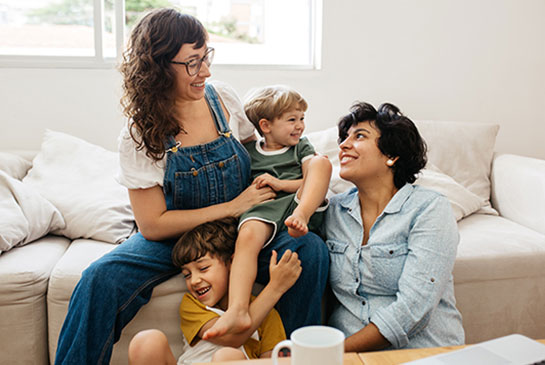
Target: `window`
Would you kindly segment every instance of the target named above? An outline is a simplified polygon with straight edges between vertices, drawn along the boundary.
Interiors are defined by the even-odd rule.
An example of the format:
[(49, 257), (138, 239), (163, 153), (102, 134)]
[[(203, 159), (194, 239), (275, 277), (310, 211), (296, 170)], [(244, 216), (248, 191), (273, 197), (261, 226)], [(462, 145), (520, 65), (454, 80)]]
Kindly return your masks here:
[(216, 48), (215, 64), (244, 65), (278, 65), (308, 68), (318, 66), (318, 48), (321, 0), (105, 0), (0, 0), (0, 66), (75, 67), (114, 67), (117, 57), (124, 47), (125, 38), (142, 15), (151, 8), (164, 7), (174, 7), (193, 15), (203, 22), (210, 35), (210, 45)]

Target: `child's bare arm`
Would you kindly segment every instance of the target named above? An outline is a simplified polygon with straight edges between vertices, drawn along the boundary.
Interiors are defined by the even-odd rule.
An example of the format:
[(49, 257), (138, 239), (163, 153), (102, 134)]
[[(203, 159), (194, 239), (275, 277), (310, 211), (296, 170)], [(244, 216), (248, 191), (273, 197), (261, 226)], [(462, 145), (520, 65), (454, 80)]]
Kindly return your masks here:
[[(270, 281), (256, 298), (250, 305), (249, 310), (250, 317), (252, 318), (252, 325), (248, 330), (241, 333), (228, 334), (207, 340), (213, 343), (224, 346), (238, 347), (245, 343), (260, 325), (271, 310), (284, 293), (294, 284), (300, 275), (302, 269), (298, 257), (297, 253), (287, 250), (283, 255), (281, 259), (277, 262), (277, 254), (274, 250), (271, 256), (269, 269), (270, 273)], [(214, 324), (217, 319), (217, 317), (204, 325), (197, 335), (202, 338), (203, 334)]]

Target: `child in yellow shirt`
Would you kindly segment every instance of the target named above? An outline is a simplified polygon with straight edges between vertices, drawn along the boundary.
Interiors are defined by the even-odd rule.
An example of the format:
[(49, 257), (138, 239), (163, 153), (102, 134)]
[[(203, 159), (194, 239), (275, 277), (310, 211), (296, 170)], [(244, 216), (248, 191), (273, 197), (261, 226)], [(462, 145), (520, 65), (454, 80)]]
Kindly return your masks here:
[[(184, 347), (184, 351), (177, 363), (181, 365), (196, 362), (223, 361), (269, 357), (274, 346), (286, 337), (280, 317), (273, 307), (283, 294), (295, 283), (301, 272), (301, 268), (297, 253), (287, 250), (277, 263), (277, 254), (273, 251), (270, 263), (270, 281), (256, 298), (252, 298), (249, 308), (253, 325), (247, 330), (241, 333), (221, 335), (206, 341), (202, 339), (204, 332), (213, 326), (227, 308), (228, 298), (229, 275), (237, 231), (236, 220), (230, 218), (204, 224), (184, 234), (175, 245), (172, 255), (174, 264), (182, 269), (188, 290), (184, 296), (180, 306), (181, 328), (187, 343)], [(135, 335), (129, 347), (129, 364), (176, 364), (176, 360), (169, 346), (166, 336), (160, 330), (146, 330)]]

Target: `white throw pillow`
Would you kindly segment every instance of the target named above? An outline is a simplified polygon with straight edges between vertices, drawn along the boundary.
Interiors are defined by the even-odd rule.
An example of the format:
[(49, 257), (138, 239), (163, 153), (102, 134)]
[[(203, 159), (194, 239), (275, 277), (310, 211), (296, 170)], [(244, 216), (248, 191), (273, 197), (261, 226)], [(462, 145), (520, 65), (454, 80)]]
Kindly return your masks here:
[(477, 211), (485, 205), (486, 201), (470, 191), (449, 176), (443, 173), (432, 164), (428, 164), (427, 168), (422, 170), (415, 184), (434, 190), (446, 196), (451, 204), (456, 220), (458, 221), (467, 216)]
[(490, 205), (490, 175), (496, 137), (500, 127), (496, 124), (436, 121), (414, 121), (420, 133), (428, 145), (428, 161), (450, 177), (484, 200), (485, 204), (481, 210), (482, 213), (498, 214)]
[(4, 152), (0, 152), (0, 171), (4, 171), (10, 176), (16, 179), (21, 180), (26, 174), (32, 165), (31, 162), (23, 157), (10, 153)]
[(114, 177), (119, 165), (117, 154), (73, 136), (58, 132), (46, 130), (41, 149), (33, 161), (33, 166), (23, 181), (31, 185), (43, 196), (57, 207), (62, 214), (66, 222), (66, 227), (52, 232), (72, 239), (81, 238), (90, 238), (111, 243), (120, 243), (127, 239), (135, 229), (135, 224), (128, 196), (128, 190), (117, 183)]
[(1, 170), (0, 172), (0, 253), (7, 251), (14, 247), (23, 245), (33, 241), (45, 235), (51, 231), (63, 228), (65, 223), (61, 214), (55, 207), (31, 187)]

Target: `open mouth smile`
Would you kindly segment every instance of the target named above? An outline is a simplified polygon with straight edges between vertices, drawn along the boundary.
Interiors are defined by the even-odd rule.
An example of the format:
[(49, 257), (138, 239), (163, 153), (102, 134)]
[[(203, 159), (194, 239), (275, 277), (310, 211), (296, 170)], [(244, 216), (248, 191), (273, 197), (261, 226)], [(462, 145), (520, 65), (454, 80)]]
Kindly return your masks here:
[(202, 296), (208, 292), (211, 288), (210, 286), (205, 288), (199, 289), (197, 289), (195, 290), (198, 295), (201, 296)]

